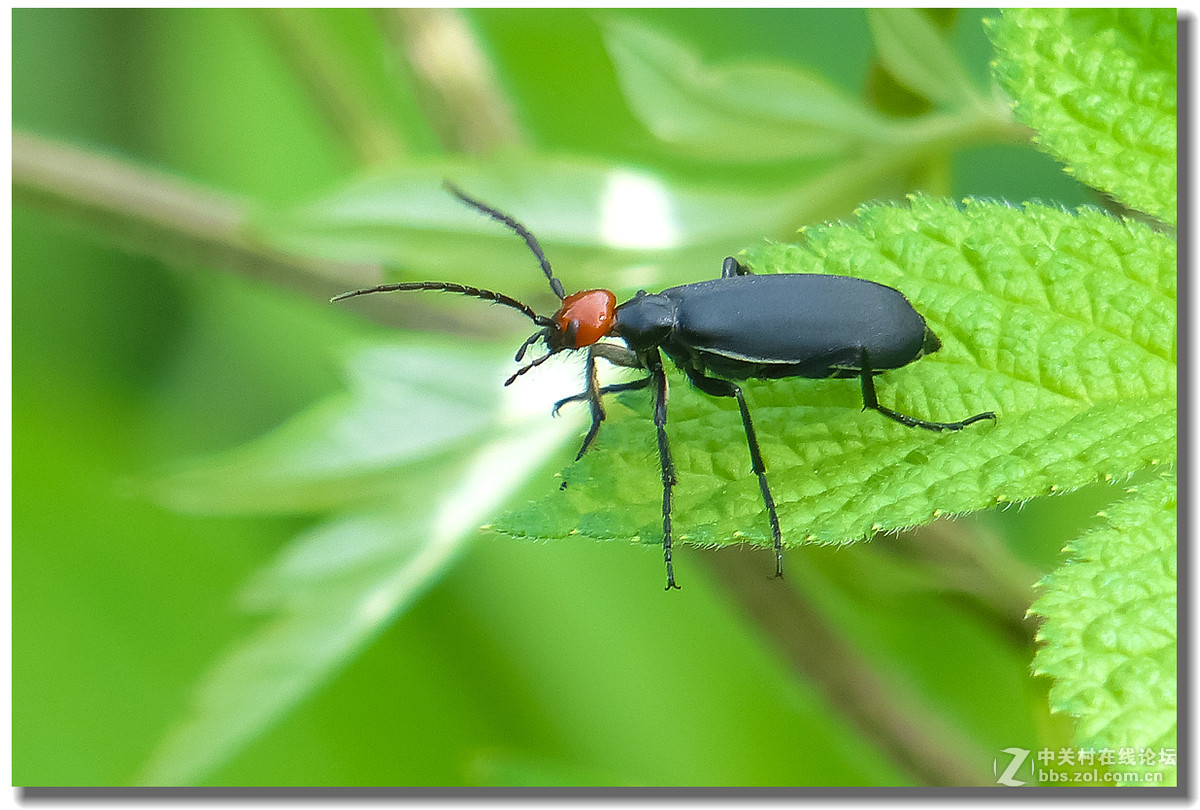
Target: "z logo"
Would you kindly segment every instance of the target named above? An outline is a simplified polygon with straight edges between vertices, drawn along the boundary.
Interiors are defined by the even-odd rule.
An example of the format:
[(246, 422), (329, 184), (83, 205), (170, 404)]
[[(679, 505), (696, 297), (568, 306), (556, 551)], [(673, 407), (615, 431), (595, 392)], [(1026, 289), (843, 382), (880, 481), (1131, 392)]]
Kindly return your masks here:
[[(1012, 758), (1007, 768), (1001, 773), (997, 775), (997, 782), (1007, 786), (1020, 786), (1026, 784), (1023, 780), (1013, 778), (1017, 771), (1022, 766), (1031, 751), (1024, 749), (1011, 747), (1002, 749), (1002, 753), (1010, 754)], [(998, 760), (994, 760), (993, 765), (994, 774), (998, 771)]]

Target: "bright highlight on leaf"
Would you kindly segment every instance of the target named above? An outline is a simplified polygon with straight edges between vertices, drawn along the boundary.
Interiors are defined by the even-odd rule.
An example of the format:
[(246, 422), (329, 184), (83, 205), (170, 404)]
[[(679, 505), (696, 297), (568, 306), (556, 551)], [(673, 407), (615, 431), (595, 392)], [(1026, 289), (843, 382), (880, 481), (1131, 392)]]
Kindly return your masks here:
[(614, 172), (607, 184), (601, 200), (600, 222), (601, 238), (604, 244), (617, 248), (670, 249), (680, 244), (680, 229), (667, 188), (653, 177), (630, 172)]
[(1176, 11), (1171, 8), (1142, 8), (1134, 9), (1031, 9), (1006, 11), (992, 26), (991, 34), (1001, 54), (995, 65), (997, 74), (1014, 100), (1017, 115), (1036, 130), (1037, 144), (1069, 165), (1068, 169), (1089, 185), (1109, 193), (1131, 208), (1145, 212), (1171, 225), (1176, 222)]

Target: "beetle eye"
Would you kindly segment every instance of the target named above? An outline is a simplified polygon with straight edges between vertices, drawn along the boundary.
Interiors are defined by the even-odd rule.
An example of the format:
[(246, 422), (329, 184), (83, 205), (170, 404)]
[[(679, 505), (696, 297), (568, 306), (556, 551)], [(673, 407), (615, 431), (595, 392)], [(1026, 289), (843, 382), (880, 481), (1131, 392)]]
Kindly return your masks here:
[(571, 319), (568, 323), (563, 333), (565, 345), (571, 348), (578, 348), (577, 341), (580, 323), (577, 319)]

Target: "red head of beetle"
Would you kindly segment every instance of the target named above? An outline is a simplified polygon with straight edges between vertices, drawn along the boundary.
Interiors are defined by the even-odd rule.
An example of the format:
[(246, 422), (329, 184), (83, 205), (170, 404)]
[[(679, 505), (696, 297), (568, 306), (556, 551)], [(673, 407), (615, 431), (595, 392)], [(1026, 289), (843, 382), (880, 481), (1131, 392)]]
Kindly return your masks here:
[(577, 349), (592, 345), (610, 334), (614, 326), (617, 300), (611, 290), (593, 289), (574, 293), (563, 299), (562, 306), (552, 318), (553, 326), (547, 337), (547, 342), (552, 352), (568, 349)]

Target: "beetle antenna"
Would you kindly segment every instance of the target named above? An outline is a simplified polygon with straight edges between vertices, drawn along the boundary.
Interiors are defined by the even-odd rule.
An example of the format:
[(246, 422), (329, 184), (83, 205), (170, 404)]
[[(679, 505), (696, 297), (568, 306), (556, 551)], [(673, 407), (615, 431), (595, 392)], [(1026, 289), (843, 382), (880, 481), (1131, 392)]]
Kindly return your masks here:
[(565, 292), (562, 284), (554, 275), (550, 264), (533, 234), (522, 224), (504, 213), (468, 195), (449, 180), (444, 180), (444, 187), (459, 200), (509, 227), (521, 237), (538, 260), (554, 294), (561, 300), (565, 298)]
[(553, 351), (537, 358), (530, 363), (520, 368), (504, 382), (504, 386), (508, 386), (514, 382), (517, 378), (540, 365), (554, 355)]
[(387, 284), (346, 292), (332, 298), (331, 303), (366, 294), (402, 291), (439, 291), (455, 293), (487, 300), (515, 309), (528, 317), (538, 326), (548, 326), (552, 323), (551, 319), (538, 314), (529, 306), (509, 296), (490, 290), (449, 282), (408, 282)]

